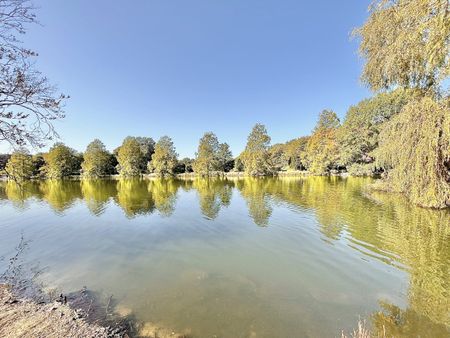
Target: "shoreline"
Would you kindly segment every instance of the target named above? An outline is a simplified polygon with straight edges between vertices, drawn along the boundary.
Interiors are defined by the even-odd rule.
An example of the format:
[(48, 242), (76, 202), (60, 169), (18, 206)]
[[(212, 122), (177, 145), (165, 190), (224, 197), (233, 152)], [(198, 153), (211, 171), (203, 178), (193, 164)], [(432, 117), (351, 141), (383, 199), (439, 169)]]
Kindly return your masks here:
[(10, 286), (5, 284), (0, 284), (0, 336), (7, 338), (31, 336), (36, 337), (71, 337), (76, 338), (89, 337), (98, 338), (121, 337), (125, 338), (129, 337), (126, 333), (121, 335), (117, 335), (111, 332), (107, 328), (94, 323), (88, 323), (80, 310), (74, 309), (63, 301), (40, 302), (24, 297), (15, 294)]
[[(364, 177), (379, 178), (380, 174), (364, 175), (351, 175), (347, 172), (336, 172), (324, 174), (314, 174), (307, 171), (283, 171), (268, 175), (259, 175), (255, 176), (246, 174), (245, 172), (216, 172), (212, 173), (208, 176), (194, 173), (181, 173), (170, 176), (162, 176), (153, 173), (124, 177), (119, 174), (108, 175), (99, 177), (85, 177), (82, 175), (72, 175), (56, 179), (54, 180), (63, 180), (67, 179), (69, 180), (112, 179), (125, 179), (148, 178), (164, 178), (168, 179), (172, 178), (179, 179), (206, 178), (204, 179), (217, 178), (267, 178), (290, 177), (340, 177), (344, 178), (351, 177)], [(52, 180), (52, 178), (38, 177), (28, 179), (24, 181), (39, 181)], [(8, 176), (0, 176), (0, 181), (8, 181)]]
[(42, 291), (43, 298), (38, 298), (22, 295), (14, 290), (14, 285), (0, 283), (0, 338), (33, 337), (59, 338), (63, 337), (80, 338), (121, 338), (144, 337), (173, 338), (190, 338), (189, 333), (178, 333), (166, 327), (150, 322), (141, 323), (133, 315), (129, 309), (117, 307), (111, 296), (103, 300), (94, 292), (85, 289), (65, 295), (61, 294), (57, 299), (51, 299), (50, 295)]

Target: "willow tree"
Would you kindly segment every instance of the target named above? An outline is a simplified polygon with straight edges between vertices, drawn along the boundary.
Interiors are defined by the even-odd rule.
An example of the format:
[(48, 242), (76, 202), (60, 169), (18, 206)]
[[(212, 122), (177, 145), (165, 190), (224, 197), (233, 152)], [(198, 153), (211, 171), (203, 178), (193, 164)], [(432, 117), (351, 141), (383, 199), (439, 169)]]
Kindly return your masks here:
[(387, 169), (386, 189), (405, 193), (413, 203), (428, 207), (443, 208), (450, 205), (450, 172), (450, 101), (445, 102), (437, 102), (429, 97), (424, 97), (419, 100), (413, 101), (404, 107), (403, 111), (386, 124), (380, 135), (380, 146), (376, 153), (378, 165)]
[(450, 17), (448, 0), (377, 0), (370, 7), (370, 15), (365, 24), (354, 32), (361, 40), (359, 51), (366, 61), (362, 75), (362, 80), (369, 85), (372, 90), (390, 89), (394, 86), (422, 88), (428, 89), (437, 87), (443, 79), (450, 75), (450, 48), (449, 44), (450, 30)]
[(245, 149), (239, 157), (244, 167), (246, 173), (253, 176), (264, 175), (270, 173), (272, 169), (269, 162), (270, 153), (269, 152), (271, 138), (268, 134), (265, 126), (258, 123), (253, 128), (247, 139), (247, 143)]
[(211, 132), (207, 132), (200, 140), (193, 167), (195, 173), (208, 176), (214, 171), (219, 170), (219, 164), (217, 156), (219, 148), (219, 143), (216, 135)]
[(365, 24), (354, 32), (361, 37), (360, 53), (366, 60), (361, 79), (374, 91), (387, 90), (397, 87), (412, 88), (421, 95), (403, 108), (399, 114), (386, 124), (386, 130), (381, 132), (377, 153), (388, 172), (384, 188), (402, 191), (415, 202), (423, 206), (442, 207), (449, 204), (448, 191), (450, 189), (448, 177), (449, 148), (448, 143), (449, 136), (448, 119), (450, 112), (447, 95), (440, 86), (450, 74), (450, 17), (448, 0), (400, 0), (396, 1), (380, 0), (371, 5), (369, 18)]
[(323, 174), (336, 167), (338, 162), (339, 154), (337, 139), (337, 131), (340, 125), (340, 122), (336, 114), (330, 110), (324, 110), (319, 114), (319, 119), (306, 147), (306, 154), (309, 171), (316, 174)]
[(83, 176), (88, 177), (99, 177), (110, 174), (112, 171), (111, 154), (106, 150), (105, 146), (100, 140), (96, 139), (87, 146), (86, 150), (83, 155), (84, 160), (81, 166), (82, 166)]
[(173, 142), (170, 137), (166, 136), (162, 136), (156, 144), (154, 153), (149, 164), (149, 169), (154, 172), (161, 176), (169, 175), (173, 175), (175, 166), (177, 165), (177, 154)]
[(32, 157), (27, 150), (17, 150), (12, 154), (7, 163), (4, 170), (8, 178), (14, 181), (19, 182), (29, 179), (33, 176), (34, 168)]

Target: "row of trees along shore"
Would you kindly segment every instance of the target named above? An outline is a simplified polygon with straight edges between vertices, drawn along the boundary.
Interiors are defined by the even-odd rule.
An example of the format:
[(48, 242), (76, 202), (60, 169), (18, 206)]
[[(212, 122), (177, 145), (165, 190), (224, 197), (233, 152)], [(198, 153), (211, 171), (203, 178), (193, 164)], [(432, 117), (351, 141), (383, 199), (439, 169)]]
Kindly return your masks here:
[[(382, 173), (383, 179), (376, 182), (375, 189), (404, 193), (413, 203), (426, 207), (443, 208), (450, 206), (450, 97), (449, 92), (450, 60), (450, 6), (448, 0), (376, 0), (370, 6), (368, 19), (362, 27), (356, 29), (353, 34), (360, 42), (359, 52), (365, 61), (361, 78), (375, 95), (350, 107), (342, 123), (332, 110), (321, 112), (316, 126), (310, 136), (300, 137), (283, 144), (271, 145), (266, 128), (258, 123), (249, 134), (245, 150), (234, 159), (227, 143), (221, 143), (213, 133), (206, 133), (200, 140), (195, 159), (178, 160), (173, 141), (165, 135), (156, 143), (149, 137), (127, 137), (120, 147), (109, 153), (100, 140), (94, 140), (82, 154), (58, 142), (46, 153), (31, 156), (23, 147), (30, 145), (38, 147), (56, 135), (51, 122), (64, 117), (63, 103), (67, 96), (56, 94), (46, 78), (33, 68), (33, 62), (28, 61), (37, 54), (20, 46), (14, 34), (25, 33), (25, 24), (37, 22), (27, 0), (5, 1), (0, 18), (0, 72), (0, 141), (6, 141), (19, 148), (10, 157), (3, 169), (7, 176), (17, 181), (34, 177), (60, 178), (80, 173), (85, 177), (97, 177), (117, 173), (125, 177), (151, 172), (163, 176), (186, 172), (207, 176), (229, 171), (244, 171), (251, 176), (268, 175), (287, 170), (306, 170), (313, 174), (324, 174), (345, 170), (352, 175)], [(5, 162), (8, 156), (0, 157), (0, 164)]]

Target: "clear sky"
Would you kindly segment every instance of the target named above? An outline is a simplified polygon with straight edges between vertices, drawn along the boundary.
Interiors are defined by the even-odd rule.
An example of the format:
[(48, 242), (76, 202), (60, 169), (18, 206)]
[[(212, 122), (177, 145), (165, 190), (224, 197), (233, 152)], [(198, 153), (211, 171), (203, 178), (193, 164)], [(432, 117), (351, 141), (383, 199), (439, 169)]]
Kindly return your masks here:
[(370, 0), (325, 1), (271, 0), (142, 0), (138, 1), (82, 0), (72, 1), (50, 0), (35, 0), (35, 4), (40, 7), (37, 13), (42, 26), (32, 26), (24, 39), (26, 46), (39, 52), (37, 67), (65, 93), (71, 96), (66, 106), (67, 118), (55, 125), (64, 143), (82, 151), (91, 140), (99, 137), (111, 151), (127, 136), (150, 136), (156, 140), (163, 135), (171, 136), (181, 157), (194, 155), (200, 137), (207, 131), (214, 131), (221, 142), (229, 142), (235, 156), (243, 150), (248, 133), (256, 122), (265, 124), (274, 144), (311, 133), (321, 109), (334, 109), (342, 119), (348, 107), (371, 94), (359, 81), (362, 63), (357, 54), (358, 41), (350, 39), (351, 30), (365, 21)]

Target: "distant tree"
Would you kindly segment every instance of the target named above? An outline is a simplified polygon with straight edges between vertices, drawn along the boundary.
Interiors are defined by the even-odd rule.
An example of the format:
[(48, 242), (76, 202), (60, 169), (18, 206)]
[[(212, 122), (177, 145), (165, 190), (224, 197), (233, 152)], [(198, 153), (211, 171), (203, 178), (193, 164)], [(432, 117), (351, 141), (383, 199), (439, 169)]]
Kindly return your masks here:
[(200, 139), (195, 161), (193, 166), (194, 172), (199, 174), (208, 176), (210, 173), (219, 169), (219, 163), (217, 155), (219, 148), (219, 143), (216, 135), (212, 132), (208, 132)]
[(222, 143), (218, 145), (217, 156), (218, 169), (224, 172), (230, 171), (233, 167), (233, 163), (234, 163), (231, 150), (228, 144), (226, 143)]
[(161, 176), (170, 175), (174, 175), (174, 170), (177, 164), (177, 155), (173, 142), (170, 137), (164, 136), (160, 138), (155, 147), (155, 151), (149, 164), (151, 170)]
[(309, 140), (309, 136), (303, 136), (305, 137), (300, 137), (287, 142), (284, 147), (284, 153), (287, 160), (289, 168), (295, 170), (302, 170), (306, 169), (306, 148)]
[(193, 172), (193, 166), (194, 160), (186, 157), (186, 158), (181, 159), (178, 163), (178, 172), (181, 173), (189, 173)]
[[(139, 145), (142, 156), (140, 161), (139, 166), (140, 173), (145, 173), (148, 168), (148, 164), (151, 160), (151, 157), (154, 152), (155, 148), (155, 143), (153, 139), (149, 137), (139, 137), (127, 136), (123, 142), (132, 140), (136, 141)], [(118, 158), (118, 154), (120, 147), (114, 149), (113, 153), (117, 159)]]
[(112, 171), (111, 154), (106, 150), (105, 146), (100, 140), (96, 139), (87, 146), (86, 150), (83, 155), (84, 162), (81, 165), (83, 173), (83, 176), (93, 178), (104, 176), (110, 174)]
[(268, 161), (269, 163), (269, 167), (275, 172), (281, 171), (281, 170), (285, 169), (288, 165), (288, 159), (286, 156), (286, 149), (285, 144), (279, 143), (271, 146), (270, 145), (269, 152), (269, 157)]
[(15, 150), (11, 156), (4, 170), (8, 178), (17, 182), (20, 182), (29, 179), (33, 176), (33, 168), (34, 170), (32, 158), (28, 151), (24, 150), (25, 149)]
[(42, 153), (38, 153), (32, 156), (33, 168), (33, 176), (35, 177), (39, 177), (44, 176), (43, 169), (45, 165), (45, 161), (44, 154)]
[(238, 156), (234, 161), (233, 171), (236, 172), (240, 172), (244, 171), (244, 166), (243, 164), (240, 156)]
[(253, 128), (250, 134), (247, 139), (246, 147), (242, 154), (240, 155), (240, 159), (243, 163), (245, 172), (251, 175), (263, 175), (268, 173), (272, 170), (269, 164), (269, 152), (270, 138), (264, 125), (257, 123)]
[(147, 167), (148, 162), (150, 162), (153, 154), (154, 154), (155, 150), (155, 141), (150, 137), (135, 137), (136, 141), (139, 143), (143, 156), (141, 168), (144, 172)]
[(28, 145), (35, 146), (43, 146), (46, 140), (51, 140), (57, 135), (53, 126), (53, 121), (65, 117), (63, 107), (66, 96), (57, 94), (54, 86), (34, 67), (35, 63), (32, 59), (38, 54), (23, 47), (17, 36), (26, 33), (27, 25), (37, 23), (33, 5), (27, 0), (2, 0), (0, 7), (0, 94), (0, 141), (6, 141), (15, 147)]
[(118, 170), (121, 176), (129, 177), (130, 176), (137, 176), (141, 173), (142, 169), (142, 164), (144, 157), (139, 143), (134, 137), (128, 137), (124, 139), (122, 144), (118, 150), (117, 156), (118, 166)]
[(324, 110), (320, 113), (318, 122), (308, 142), (306, 149), (308, 165), (309, 171), (316, 174), (323, 174), (336, 167), (338, 162), (339, 154), (337, 139), (337, 132), (340, 122), (336, 114), (330, 110)]
[(65, 177), (74, 174), (78, 174), (77, 170), (79, 169), (79, 161), (77, 157), (77, 153), (72, 149), (68, 147), (62, 143), (55, 143), (50, 149), (48, 153), (44, 154), (45, 164), (43, 168), (46, 177), (53, 179), (57, 179)]

